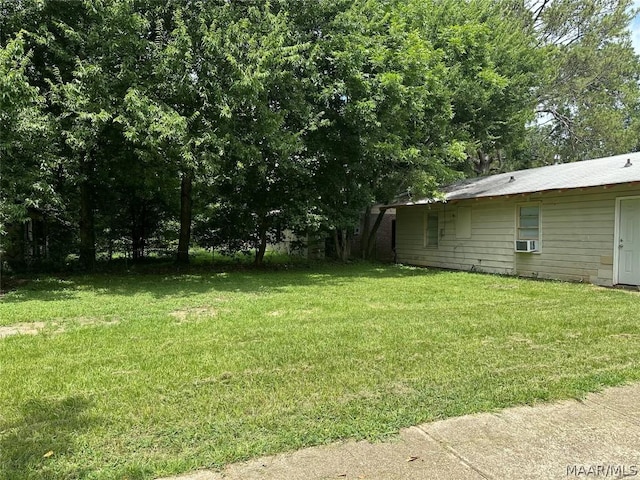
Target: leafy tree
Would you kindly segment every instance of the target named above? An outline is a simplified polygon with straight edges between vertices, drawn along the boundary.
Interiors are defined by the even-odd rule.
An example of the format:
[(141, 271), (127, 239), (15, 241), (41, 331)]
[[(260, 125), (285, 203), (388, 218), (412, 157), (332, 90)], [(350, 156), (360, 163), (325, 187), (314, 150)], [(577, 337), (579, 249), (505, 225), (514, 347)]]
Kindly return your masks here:
[(55, 134), (51, 146), (56, 156), (38, 172), (45, 178), (49, 175), (56, 177), (55, 189), (58, 196), (64, 199), (64, 213), (77, 222), (80, 242), (80, 258), (85, 268), (92, 269), (95, 263), (95, 212), (103, 195), (100, 189), (107, 188), (113, 179), (105, 176), (106, 166), (110, 159), (107, 139), (115, 127), (113, 121), (128, 85), (135, 81), (137, 76), (136, 59), (145, 53), (141, 32), (145, 26), (145, 20), (133, 10), (129, 2), (77, 2), (50, 1), (39, 3), (17, 3), (7, 21), (7, 27), (22, 28), (33, 67), (26, 72), (30, 85), (38, 89), (46, 100), (42, 107), (48, 114)]
[[(225, 48), (243, 68), (245, 73), (239, 82), (228, 90), (229, 118), (222, 172), (216, 179), (218, 197), (213, 208), (224, 215), (216, 215), (220, 231), (233, 232), (235, 239), (225, 239), (227, 246), (245, 244), (255, 247), (257, 264), (262, 263), (268, 240), (275, 241), (278, 232), (290, 227), (304, 214), (308, 204), (308, 194), (310, 187), (309, 160), (304, 154), (303, 134), (314, 122), (305, 97), (305, 79), (301, 73), (311, 67), (305, 55), (308, 44), (296, 42), (285, 11), (273, 11), (266, 6), (260, 9), (251, 7), (240, 13), (241, 20), (228, 27), (224, 33)], [(250, 49), (238, 49), (236, 45), (251, 45)]]
[(543, 49), (536, 48), (536, 38), (533, 31), (523, 19), (520, 10), (512, 8), (511, 1), (490, 2), (481, 0), (472, 2), (441, 2), (432, 6), (438, 13), (422, 14), (427, 18), (424, 27), (435, 46), (443, 51), (449, 74), (449, 84), (452, 91), (453, 121), (456, 137), (465, 142), (471, 169), (467, 174), (488, 174), (492, 168), (502, 169), (521, 149), (526, 125), (532, 121), (536, 98), (535, 94), (541, 75), (544, 53)]
[(390, 200), (400, 191), (409, 190), (418, 193), (434, 191), (438, 183), (450, 173), (448, 160), (462, 153), (457, 142), (450, 142), (449, 127), (452, 113), (446, 81), (446, 70), (441, 53), (434, 49), (421, 30), (412, 24), (410, 7), (391, 2), (355, 1), (323, 27), (323, 34), (316, 44), (315, 59), (319, 75), (318, 88), (313, 99), (317, 109), (323, 113), (323, 122), (307, 136), (309, 148), (316, 158), (314, 180), (316, 184), (318, 212), (324, 220), (325, 227), (333, 231), (335, 247), (339, 258), (348, 259), (351, 232), (363, 211), (374, 202)]
[(456, 171), (467, 170), (465, 159), (470, 157), (477, 171), (487, 171), (488, 158), (499, 158), (519, 144), (526, 124), (533, 117), (534, 95), (540, 57), (535, 50), (535, 38), (509, 2), (465, 2), (443, 1), (377, 2), (358, 1), (331, 4), (339, 10), (322, 25), (312, 25), (309, 36), (319, 33), (315, 53), (320, 86), (313, 100), (325, 122), (307, 136), (309, 148), (317, 158), (315, 177), (319, 192), (317, 204), (325, 226), (332, 229), (338, 257), (348, 258), (350, 230), (365, 211), (365, 223), (361, 244), (363, 256), (371, 253), (376, 231), (384, 213), (384, 208), (372, 226), (369, 222), (369, 207), (374, 203), (386, 203), (403, 190), (413, 195), (436, 194), (438, 184), (456, 178)]
[[(129, 91), (127, 98), (127, 113), (120, 120), (127, 125), (128, 139), (162, 152), (170, 164), (177, 165), (181, 178), (181, 231), (178, 252), (178, 261), (187, 262), (193, 211), (192, 188), (196, 187), (203, 197), (199, 203), (208, 208), (198, 215), (200, 227), (233, 232), (239, 239), (225, 239), (228, 246), (250, 241), (257, 247), (256, 261), (261, 262), (269, 231), (277, 228), (273, 212), (278, 211), (279, 225), (303, 190), (295, 188), (301, 169), (301, 156), (293, 157), (302, 147), (299, 131), (305, 128), (305, 106), (297, 85), (299, 77), (294, 73), (302, 61), (301, 47), (290, 34), (286, 12), (275, 10), (267, 4), (248, 4), (232, 2), (221, 5), (201, 4), (162, 13), (157, 17), (153, 47), (154, 68), (149, 82)], [(234, 229), (211, 223), (208, 212), (220, 222), (225, 219), (215, 211), (244, 211), (247, 220)], [(201, 232), (200, 239), (219, 237)], [(234, 215), (234, 223), (244, 216)]]
[[(171, 168), (176, 168), (180, 179), (180, 228), (177, 261), (188, 264), (193, 212), (193, 180), (207, 180), (218, 172), (221, 156), (225, 148), (226, 125), (231, 114), (229, 99), (233, 88), (238, 89), (244, 75), (251, 76), (227, 49), (232, 45), (224, 44), (226, 28), (235, 22), (235, 4), (191, 3), (183, 5), (178, 2), (171, 2), (151, 12), (154, 34), (150, 43), (152, 68), (147, 80), (130, 89), (126, 97), (126, 110), (119, 121), (126, 125), (127, 138), (142, 147), (158, 152)], [(249, 49), (249, 44), (237, 44), (232, 48)], [(252, 83), (245, 77), (245, 85)]]
[(32, 66), (32, 56), (25, 48), (24, 33), (20, 32), (11, 37), (5, 37), (0, 45), (0, 241), (0, 254), (11, 249), (7, 236), (9, 225), (19, 225), (27, 220), (30, 209), (46, 209), (59, 202), (52, 188), (52, 179), (47, 167), (51, 157), (47, 141), (50, 137), (51, 127), (48, 117), (44, 111), (44, 99), (39, 90), (28, 82), (27, 70)]
[(631, 0), (557, 0), (553, 2), (531, 2), (532, 24), (535, 29), (540, 47), (549, 51), (545, 63), (546, 75), (538, 90), (537, 123), (530, 128), (528, 137), (530, 154), (529, 161), (533, 164), (543, 164), (558, 158), (564, 161), (580, 160), (627, 152), (637, 148), (639, 120), (640, 91), (638, 85), (640, 66), (630, 41), (629, 25), (634, 14)]

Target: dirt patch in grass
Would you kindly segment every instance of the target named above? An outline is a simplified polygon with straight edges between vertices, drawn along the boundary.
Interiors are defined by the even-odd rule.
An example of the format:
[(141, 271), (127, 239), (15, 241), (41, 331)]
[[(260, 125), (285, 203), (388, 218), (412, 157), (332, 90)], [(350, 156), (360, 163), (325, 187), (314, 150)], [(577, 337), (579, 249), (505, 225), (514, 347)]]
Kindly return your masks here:
[(7, 326), (0, 326), (0, 338), (4, 338), (9, 336), (22, 334), (23, 335), (34, 335), (40, 332), (45, 326), (45, 322), (34, 322), (32, 323), (20, 323)]
[(113, 325), (121, 322), (120, 318), (108, 318), (108, 319), (96, 317), (79, 317), (73, 320), (81, 326), (109, 325)]
[(191, 307), (187, 308), (175, 310), (169, 313), (170, 316), (176, 319), (180, 323), (197, 320), (197, 319), (205, 317), (213, 317), (218, 314), (218, 310), (211, 307)]
[(518, 334), (514, 334), (507, 337), (507, 339), (512, 345), (516, 345), (525, 346), (532, 350), (547, 349), (550, 348), (545, 345), (537, 343), (532, 339), (528, 337)]
[(640, 335), (636, 334), (628, 333), (621, 333), (617, 334), (613, 334), (609, 335), (610, 337), (615, 338), (624, 339), (628, 339), (632, 340), (640, 338)]
[[(70, 324), (66, 325), (62, 322), (55, 321), (48, 324), (44, 322), (19, 323), (5, 326), (0, 326), (0, 339), (15, 335), (35, 335), (44, 330), (48, 326), (52, 328), (51, 332), (57, 334), (66, 332)], [(107, 319), (96, 317), (81, 317), (73, 320), (72, 324), (82, 326), (106, 326), (116, 324), (120, 322), (120, 318), (111, 318)]]

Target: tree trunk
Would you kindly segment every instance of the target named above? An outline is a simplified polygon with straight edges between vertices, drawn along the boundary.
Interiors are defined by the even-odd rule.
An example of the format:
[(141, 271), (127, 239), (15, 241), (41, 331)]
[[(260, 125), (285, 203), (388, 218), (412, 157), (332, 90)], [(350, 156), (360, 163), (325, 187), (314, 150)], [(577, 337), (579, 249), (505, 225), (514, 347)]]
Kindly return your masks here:
[(474, 168), (475, 172), (479, 175), (487, 175), (490, 173), (492, 160), (491, 156), (485, 152), (481, 149), (477, 149), (477, 156), (478, 156), (477, 160), (474, 164)]
[(496, 158), (498, 165), (498, 170), (499, 172), (503, 172), (504, 162), (502, 155), (502, 153), (500, 149), (496, 149)]
[(350, 239), (347, 231), (343, 229), (335, 229), (333, 233), (335, 246), (336, 250), (336, 254), (338, 259), (344, 262), (348, 261), (350, 256)]
[(260, 229), (259, 234), (259, 242), (257, 250), (256, 248), (255, 261), (255, 265), (258, 266), (262, 264), (266, 250), (267, 242), (267, 231), (266, 226), (262, 225)]
[(92, 178), (92, 162), (83, 162), (83, 170), (84, 178), (80, 184), (80, 218), (79, 225), (80, 247), (80, 252), (79, 260), (84, 269), (91, 271), (95, 270), (96, 256), (94, 218), (93, 201), (93, 190), (89, 179)]
[(384, 218), (387, 209), (381, 207), (375, 222), (371, 229), (371, 231), (367, 233), (368, 240), (367, 241), (367, 249), (363, 258), (368, 259), (372, 259), (374, 251), (374, 248), (376, 244), (376, 240), (377, 232)]
[(191, 232), (192, 210), (192, 174), (189, 172), (182, 175), (181, 185), (180, 220), (180, 228), (178, 249), (177, 256), (177, 262), (183, 264), (189, 264), (189, 248)]
[(135, 199), (131, 204), (130, 211), (131, 209), (131, 228), (132, 250), (132, 258), (134, 262), (141, 259), (143, 256), (143, 235), (142, 230), (143, 214), (141, 213), (141, 209), (137, 201)]
[(363, 227), (361, 232), (360, 247), (360, 255), (362, 259), (367, 259), (367, 253), (369, 249), (369, 237), (368, 233), (370, 228), (371, 206), (367, 205), (365, 212), (364, 217)]

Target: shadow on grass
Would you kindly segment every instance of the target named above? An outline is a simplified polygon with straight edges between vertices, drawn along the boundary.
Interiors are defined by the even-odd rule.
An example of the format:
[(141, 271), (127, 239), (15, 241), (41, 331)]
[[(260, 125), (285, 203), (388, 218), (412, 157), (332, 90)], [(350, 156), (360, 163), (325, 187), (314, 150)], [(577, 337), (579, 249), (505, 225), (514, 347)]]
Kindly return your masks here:
[(0, 478), (7, 480), (21, 480), (31, 478), (45, 479), (66, 478), (80, 478), (86, 470), (80, 465), (73, 472), (67, 471), (63, 474), (56, 469), (56, 459), (73, 455), (74, 445), (74, 436), (88, 428), (95, 422), (85, 413), (91, 402), (81, 397), (68, 397), (61, 400), (30, 400), (22, 406), (21, 417), (13, 422), (0, 422)]
[(178, 297), (217, 291), (265, 294), (286, 288), (312, 286), (333, 286), (350, 283), (359, 279), (382, 279), (443, 274), (441, 270), (362, 262), (353, 264), (318, 264), (306, 266), (282, 267), (274, 269), (238, 269), (217, 271), (213, 269), (191, 268), (151, 273), (138, 273), (134, 272), (68, 276), (63, 279), (51, 277), (33, 281), (3, 298), (2, 302), (9, 303), (30, 300), (51, 301), (73, 299), (79, 291), (91, 291), (97, 294), (131, 296), (142, 293), (151, 295), (156, 298)]

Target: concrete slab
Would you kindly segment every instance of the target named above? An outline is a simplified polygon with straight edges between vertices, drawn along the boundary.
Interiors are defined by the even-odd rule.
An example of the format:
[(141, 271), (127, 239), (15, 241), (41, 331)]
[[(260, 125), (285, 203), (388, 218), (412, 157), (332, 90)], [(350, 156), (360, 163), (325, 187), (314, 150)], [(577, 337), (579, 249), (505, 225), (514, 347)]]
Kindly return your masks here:
[(637, 417), (620, 413), (607, 406), (607, 402), (616, 400), (618, 406), (628, 403), (621, 398), (634, 398), (640, 391), (637, 385), (589, 396), (585, 402), (569, 401), (531, 407), (518, 407), (505, 410), (497, 414), (484, 414), (468, 416), (422, 425), (421, 429), (438, 441), (441, 445), (490, 478), (545, 479), (568, 478), (583, 467), (587, 471), (594, 465), (596, 472), (599, 467), (609, 467), (610, 472), (632, 472), (640, 468), (640, 431)]
[(590, 402), (615, 411), (620, 414), (627, 416), (630, 421), (635, 421), (640, 427), (640, 389), (636, 384), (627, 386), (608, 389), (597, 395), (591, 395), (585, 400), (586, 404)]
[(308, 448), (299, 451), (262, 458), (229, 466), (221, 472), (198, 472), (177, 477), (172, 480), (226, 480), (243, 479), (279, 480), (372, 479), (405, 480), (405, 479), (428, 480), (436, 478), (445, 478), (455, 480), (483, 480), (481, 476), (462, 463), (419, 429), (413, 427), (402, 431), (399, 437), (387, 442), (373, 444), (365, 441), (340, 443), (324, 446)]
[(202, 471), (175, 477), (171, 480), (219, 480), (223, 479), (264, 480), (286, 479), (297, 480), (351, 479), (390, 480), (413, 479), (417, 480), (438, 479), (450, 480), (465, 479), (544, 479), (640, 477), (640, 384), (606, 390), (602, 393), (589, 395), (584, 401), (573, 400), (541, 405), (510, 408), (497, 413), (477, 414), (430, 423), (402, 430), (397, 438), (384, 443), (346, 442), (305, 449), (295, 452), (266, 457), (228, 466), (222, 472)]

